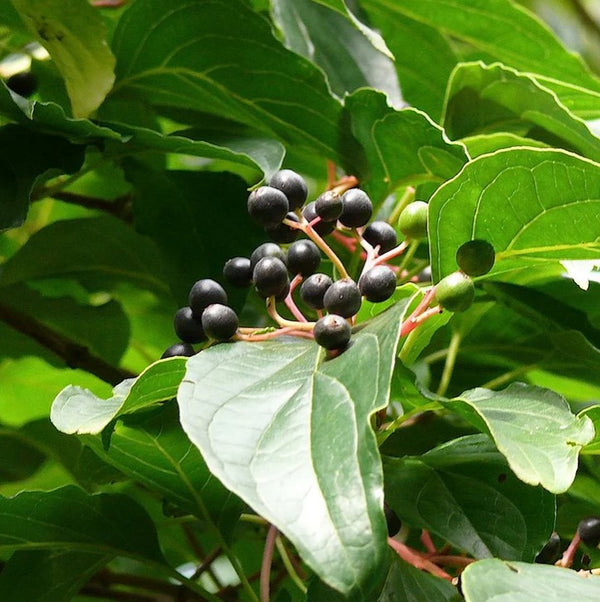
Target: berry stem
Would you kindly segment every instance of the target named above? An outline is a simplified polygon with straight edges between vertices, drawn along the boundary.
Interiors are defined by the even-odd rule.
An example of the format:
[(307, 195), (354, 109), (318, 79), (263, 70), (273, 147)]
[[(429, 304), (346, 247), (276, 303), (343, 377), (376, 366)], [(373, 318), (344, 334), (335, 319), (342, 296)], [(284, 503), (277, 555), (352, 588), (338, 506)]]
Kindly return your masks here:
[(404, 240), (399, 245), (387, 252), (375, 258), (372, 263), (369, 267), (373, 267), (380, 264), (384, 263), (402, 254), (406, 249), (409, 245), (408, 241)]
[(269, 602), (270, 598), (270, 577), (273, 553), (278, 532), (277, 528), (273, 525), (270, 525), (266, 538), (260, 574), (260, 602)]
[(411, 317), (403, 323), (400, 336), (404, 336), (408, 334), (414, 330), (417, 326), (433, 316), (442, 313), (442, 308), (438, 305), (424, 311), (419, 315), (415, 317)]
[(442, 569), (416, 551), (388, 536), (388, 544), (404, 561), (421, 570), (424, 570), (436, 576), (449, 581), (452, 581), (452, 577)]
[(303, 594), (307, 594), (307, 588), (302, 579), (298, 573), (281, 537), (278, 535), (275, 542), (276, 546), (285, 568), (291, 580)]
[(299, 322), (308, 322), (307, 318), (301, 312), (293, 300), (291, 291), (286, 297), (284, 301), (285, 304), (289, 310)]
[(565, 568), (570, 568), (573, 562), (575, 554), (581, 542), (581, 540), (578, 532), (576, 532), (571, 542), (568, 547), (563, 554), (561, 558), (554, 565)]
[(429, 554), (436, 554), (437, 550), (433, 542), (429, 531), (424, 529), (421, 534), (420, 539)]
[(462, 567), (463, 568), (476, 561), (474, 559), (462, 556), (452, 555), (433, 555), (428, 558), (431, 562), (445, 566)]
[(408, 186), (403, 194), (398, 201), (394, 209), (386, 221), (392, 225), (395, 225), (400, 215), (406, 206), (411, 203), (415, 200), (416, 190), (413, 186)]
[(357, 241), (355, 238), (347, 236), (338, 230), (334, 230), (331, 235), (333, 238), (350, 252), (355, 252), (357, 247)]
[(285, 319), (278, 313), (276, 308), (275, 297), (269, 297), (266, 303), (267, 307), (267, 311), (271, 318), (282, 328), (288, 327), (294, 330), (303, 331), (312, 331), (315, 324), (314, 322), (298, 322)]
[(451, 380), (462, 337), (460, 332), (457, 329), (452, 334), (448, 349), (448, 352), (446, 356), (443, 370), (437, 390), (437, 395), (444, 396), (447, 390)]

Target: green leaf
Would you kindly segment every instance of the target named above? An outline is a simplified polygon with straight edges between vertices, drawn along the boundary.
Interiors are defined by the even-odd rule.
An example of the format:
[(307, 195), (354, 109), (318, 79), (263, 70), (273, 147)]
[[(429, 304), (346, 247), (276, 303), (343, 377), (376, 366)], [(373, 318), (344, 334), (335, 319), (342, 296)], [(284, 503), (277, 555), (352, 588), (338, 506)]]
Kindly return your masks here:
[(596, 161), (600, 160), (600, 140), (593, 135), (583, 121), (572, 114), (559, 102), (554, 93), (541, 85), (532, 77), (500, 64), (487, 65), (479, 62), (458, 65), (453, 72), (448, 86), (442, 124), (452, 139), (460, 138), (473, 134), (497, 131), (502, 132), (507, 131), (537, 139), (576, 152)]
[(12, 498), (0, 498), (0, 551), (43, 549), (57, 549), (127, 556), (159, 563), (163, 560), (152, 521), (141, 507), (129, 498), (120, 494), (109, 494), (89, 495), (73, 485), (47, 492), (24, 492)]
[(185, 372), (186, 358), (175, 357), (159, 361), (151, 365), (134, 380), (130, 378), (116, 386), (110, 399), (101, 399), (88, 390), (73, 386), (69, 386), (62, 390), (54, 400), (50, 414), (52, 422), (58, 430), (68, 434), (98, 434), (115, 418), (175, 397), (178, 387)]
[(227, 490), (209, 471), (201, 455), (182, 430), (176, 404), (167, 404), (157, 410), (139, 415), (129, 416), (115, 426), (110, 438), (110, 445), (106, 449), (99, 437), (87, 437), (83, 439), (101, 459), (151, 490), (159, 494), (185, 512), (193, 513), (201, 519), (206, 519), (208, 513), (221, 533), (227, 536), (233, 531), (243, 506), (239, 499)]
[(466, 147), (471, 158), (475, 158), (484, 154), (492, 153), (498, 150), (514, 147), (524, 147), (545, 148), (549, 145), (534, 139), (521, 136), (506, 132), (499, 132), (490, 134), (482, 134), (465, 137), (460, 140)]
[[(339, 102), (331, 96), (322, 73), (312, 63), (284, 48), (274, 37), (267, 21), (254, 12), (242, 0), (193, 0), (173, 0), (166, 11), (162, 0), (150, 0), (141, 4), (133, 4), (123, 15), (114, 34), (113, 50), (117, 58), (117, 81), (114, 92), (118, 96), (141, 94), (148, 104), (180, 108), (208, 113), (249, 125), (288, 144), (298, 144), (337, 160), (343, 155), (339, 147), (338, 121), (342, 110)], [(346, 158), (350, 164), (353, 158), (346, 153)]]
[[(355, 24), (356, 20), (349, 18), (349, 13), (332, 10), (310, 0), (274, 0), (271, 7), (277, 24), (283, 31), (287, 46), (292, 50), (309, 59), (323, 69), (333, 92), (342, 99), (346, 93), (361, 87), (372, 87), (387, 93), (390, 103), (394, 106), (401, 106), (402, 99), (393, 63), (389, 56), (379, 51)], [(336, 44), (331, 43), (332, 32), (335, 32)]]
[(77, 171), (83, 163), (83, 148), (55, 136), (33, 132), (17, 125), (10, 124), (0, 128), (0, 193), (2, 200), (0, 207), (0, 230), (19, 226), (25, 220), (34, 188), (48, 178), (65, 172), (70, 173)]
[(429, 225), (430, 250), (433, 275), (436, 281), (456, 270), (455, 253), (460, 245), (472, 239), (484, 239), (492, 244), (496, 252), (496, 263), (490, 274), (539, 266), (541, 261), (554, 262), (561, 259), (597, 259), (600, 255), (600, 245), (596, 223), (600, 202), (596, 191), (600, 189), (600, 166), (569, 153), (552, 149), (510, 149), (479, 157), (467, 164), (460, 174), (438, 189), (430, 200)]
[(594, 427), (588, 418), (574, 416), (564, 398), (550, 390), (518, 383), (514, 383), (505, 389), (497, 392), (484, 389), (475, 389), (464, 393), (459, 397), (444, 404), (481, 430), (490, 433), (499, 451), (506, 457), (510, 467), (519, 478), (530, 485), (541, 485), (551, 492), (562, 493), (568, 489), (576, 475), (578, 455), (581, 448), (594, 438)]
[(16, 9), (29, 28), (48, 51), (65, 80), (75, 117), (87, 117), (98, 108), (111, 88), (114, 81), (114, 71), (115, 60), (105, 40), (106, 30), (100, 13), (85, 0), (72, 0), (65, 2), (58, 0), (11, 0)]
[(416, 184), (427, 182), (441, 183), (456, 174), (468, 159), (464, 148), (461, 144), (449, 142), (442, 129), (433, 122), (426, 114), (411, 108), (398, 111), (389, 106), (384, 95), (374, 90), (365, 89), (357, 91), (346, 98), (346, 109), (350, 117), (353, 134), (362, 145), (368, 162), (368, 174), (364, 179), (376, 205), (382, 202), (388, 194), (401, 185)]
[(38, 602), (69, 602), (88, 581), (96, 573), (113, 558), (112, 554), (93, 553), (65, 550), (52, 551), (40, 550), (22, 551), (14, 553), (4, 565), (0, 577), (0, 598), (5, 602), (21, 602), (25, 600), (34, 600)]
[(528, 487), (511, 474), (503, 458), (494, 448), (487, 437), (477, 435), (460, 438), (436, 448), (419, 458), (384, 458), (386, 502), (410, 525), (430, 530), (454, 546), (469, 553), (476, 558), (499, 556), (504, 558), (533, 560), (534, 556), (544, 544), (554, 525), (555, 508), (554, 497), (540, 488)]
[(538, 564), (529, 564), (518, 562), (504, 562), (498, 559), (489, 559), (472, 564), (462, 573), (461, 582), (464, 595), (467, 602), (489, 602), (508, 599), (512, 602), (530, 602), (534, 600), (544, 600), (548, 602), (561, 602), (565, 600), (576, 600), (580, 602), (596, 602), (600, 594), (600, 581), (594, 577), (584, 578), (576, 572), (557, 567)]
[(237, 343), (214, 346), (188, 360), (187, 371), (178, 394), (182, 426), (194, 444), (199, 448), (211, 471), (231, 490), (281, 530), (294, 544), (304, 559), (323, 580), (344, 594), (358, 588), (366, 598), (379, 579), (386, 554), (385, 527), (381, 505), (381, 476), (375, 438), (369, 426), (369, 415), (386, 405), (401, 320), (407, 305), (406, 299), (379, 316), (353, 337), (351, 346), (335, 360), (323, 361), (324, 353), (314, 342), (285, 339), (261, 343)]
[(19, 436), (18, 432), (11, 429), (0, 428), (0, 456), (3, 462), (0, 468), (0, 482), (11, 481), (18, 481), (27, 478), (37, 471), (45, 459), (45, 455), (41, 451)]

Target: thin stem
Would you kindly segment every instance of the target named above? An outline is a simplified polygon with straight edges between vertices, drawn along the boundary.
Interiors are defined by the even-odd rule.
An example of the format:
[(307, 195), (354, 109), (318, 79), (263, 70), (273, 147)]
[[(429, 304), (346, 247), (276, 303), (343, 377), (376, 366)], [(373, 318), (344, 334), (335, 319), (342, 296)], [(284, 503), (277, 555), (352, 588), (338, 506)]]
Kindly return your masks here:
[(476, 560), (462, 556), (450, 555), (433, 555), (429, 557), (430, 561), (444, 566), (465, 567), (471, 564)]
[(396, 247), (374, 259), (371, 267), (375, 266), (388, 261), (402, 254), (406, 249), (409, 245), (408, 241), (404, 240), (398, 245)]
[(274, 548), (278, 533), (277, 529), (274, 525), (270, 525), (266, 538), (260, 574), (260, 602), (269, 602), (270, 598), (270, 575)]
[(285, 568), (289, 576), (295, 585), (305, 594), (307, 593), (307, 588), (296, 570), (285, 546), (280, 536), (277, 536), (275, 543), (282, 560)]
[(408, 204), (414, 201), (416, 192), (415, 188), (411, 186), (408, 186), (402, 196), (398, 201), (394, 209), (388, 218), (388, 223), (394, 225), (397, 221), (401, 213)]
[(429, 554), (436, 554), (437, 550), (433, 542), (429, 531), (424, 529), (421, 533), (420, 539)]
[(260, 332), (260, 334), (247, 333), (239, 332), (235, 335), (234, 339), (250, 342), (258, 342), (273, 339), (286, 334), (306, 338), (313, 338), (310, 333), (299, 330), (294, 327), (285, 327), (267, 332)]
[(288, 327), (302, 331), (312, 331), (315, 324), (314, 322), (296, 322), (283, 318), (277, 311), (274, 297), (269, 297), (267, 300), (267, 311), (271, 318), (281, 327)]
[(484, 388), (495, 389), (504, 385), (512, 381), (517, 377), (537, 368), (537, 364), (530, 364), (525, 366), (521, 366), (513, 370), (507, 372), (481, 385)]
[(437, 395), (444, 396), (449, 386), (454, 369), (460, 345), (462, 338), (461, 333), (457, 330), (455, 330), (452, 335), (448, 349), (442, 374), (437, 391)]
[(574, 537), (568, 547), (563, 554), (561, 558), (554, 564), (557, 566), (566, 568), (570, 568), (573, 562), (575, 554), (581, 542), (578, 532), (576, 532)]
[(428, 319), (435, 315), (442, 313), (442, 308), (438, 305), (421, 312), (418, 316), (409, 318), (402, 324), (400, 336), (405, 336), (409, 334), (420, 324), (424, 322)]
[(409, 247), (400, 264), (399, 267), (400, 272), (406, 269), (408, 264), (413, 258), (419, 246), (420, 241), (416, 240), (411, 240), (413, 241), (409, 241)]
[(86, 196), (66, 191), (56, 191), (50, 198), (90, 209), (103, 211), (127, 222), (131, 220), (131, 208), (130, 204), (132, 198), (130, 194), (125, 195), (111, 201), (104, 199)]
[(416, 551), (388, 536), (388, 544), (404, 561), (421, 570), (424, 570), (434, 575), (446, 580), (451, 581), (452, 577), (442, 569)]

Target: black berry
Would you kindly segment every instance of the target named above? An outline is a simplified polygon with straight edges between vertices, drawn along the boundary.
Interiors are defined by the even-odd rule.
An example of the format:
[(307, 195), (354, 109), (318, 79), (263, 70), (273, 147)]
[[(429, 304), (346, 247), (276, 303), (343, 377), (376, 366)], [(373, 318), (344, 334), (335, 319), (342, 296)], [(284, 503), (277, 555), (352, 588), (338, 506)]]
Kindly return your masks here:
[(323, 221), (330, 222), (335, 222), (341, 214), (343, 209), (343, 204), (342, 199), (338, 193), (334, 191), (326, 191), (317, 198), (315, 202), (315, 212)]
[(401, 213), (398, 219), (398, 228), (407, 239), (417, 240), (422, 239), (427, 237), (428, 204), (423, 201), (414, 201), (406, 206)]
[(366, 227), (363, 233), (363, 238), (373, 247), (379, 246), (379, 254), (383, 254), (397, 246), (397, 234), (393, 227), (385, 221), (374, 221)]
[(289, 279), (286, 265), (279, 259), (275, 257), (263, 257), (256, 265), (253, 272), (253, 278), (256, 290), (260, 296), (265, 297), (276, 296), (280, 295), (289, 284)]
[(291, 274), (300, 274), (304, 277), (311, 275), (317, 270), (321, 261), (321, 254), (319, 249), (311, 240), (300, 240), (295, 242), (288, 248), (287, 257), (287, 266)]
[(227, 296), (225, 291), (221, 285), (212, 279), (200, 279), (192, 287), (189, 294), (189, 304), (195, 316), (200, 317), (205, 308), (214, 303), (227, 304)]
[(227, 306), (222, 304), (212, 304), (205, 309), (202, 315), (202, 324), (205, 334), (211, 339), (217, 341), (226, 341), (232, 338), (236, 332), (239, 325), (238, 318), (234, 310)]
[(253, 271), (258, 262), (265, 257), (275, 257), (281, 260), (285, 265), (287, 262), (285, 251), (278, 245), (272, 242), (268, 242), (260, 245), (253, 251), (250, 258), (251, 270)]
[(303, 282), (300, 288), (300, 297), (305, 304), (314, 309), (324, 309), (324, 303), (323, 298), (326, 292), (333, 283), (332, 279), (325, 274), (319, 273), (310, 276)]
[(250, 286), (252, 279), (252, 272), (250, 259), (245, 257), (234, 257), (226, 262), (223, 269), (223, 275), (228, 282), (234, 287), (243, 288)]
[[(335, 226), (335, 222), (327, 222), (322, 220), (313, 226), (313, 228), (320, 236), (324, 236), (330, 233), (334, 230)], [(303, 215), (305, 219), (309, 222), (311, 222), (318, 217), (315, 207), (315, 202), (313, 201), (304, 207), (303, 211)]]
[(329, 350), (344, 348), (349, 342), (351, 335), (351, 328), (348, 322), (341, 316), (333, 314), (328, 314), (316, 322), (313, 332), (315, 340), (319, 345)]
[(590, 516), (580, 520), (577, 530), (580, 538), (587, 546), (594, 548), (600, 544), (600, 516)]
[(435, 299), (443, 308), (453, 312), (459, 312), (464, 311), (470, 307), (474, 298), (474, 286), (470, 277), (461, 272), (457, 271), (443, 278), (435, 287)]
[(323, 299), (325, 307), (329, 313), (336, 314), (346, 318), (355, 315), (361, 307), (361, 293), (356, 283), (351, 278), (345, 278), (334, 282), (328, 289), (325, 294)]
[[(283, 222), (273, 227), (269, 227), (265, 229), (270, 238), (277, 243), (290, 243), (296, 240), (300, 234), (300, 230), (292, 227)], [(292, 221), (299, 223), (300, 221), (297, 215), (290, 211), (286, 216), (286, 219)]]
[(493, 267), (495, 260), (495, 252), (493, 246), (485, 240), (475, 239), (462, 244), (458, 249), (456, 253), (456, 260), (459, 267), (464, 273), (470, 276), (480, 276), (489, 272)]
[(354, 188), (345, 192), (342, 197), (343, 210), (338, 220), (344, 225), (353, 228), (364, 226), (370, 220), (373, 210), (372, 202), (367, 194), (359, 188)]
[(361, 293), (368, 301), (375, 302), (381, 302), (391, 297), (395, 291), (396, 287), (396, 276), (393, 270), (387, 266), (381, 265), (377, 265), (364, 273), (359, 280), (359, 288)]
[(289, 204), (288, 199), (284, 193), (277, 189), (269, 186), (261, 186), (250, 193), (247, 203), (248, 212), (253, 219), (261, 225), (266, 227), (275, 226), (283, 220), (289, 211)]
[(192, 311), (191, 307), (187, 306), (179, 309), (175, 314), (174, 319), (174, 329), (176, 334), (183, 342), (190, 343), (198, 343), (203, 341), (206, 339), (200, 318), (195, 316)]
[(8, 78), (5, 83), (8, 88), (20, 96), (27, 97), (31, 96), (37, 90), (37, 79), (35, 75), (29, 71), (26, 71), (17, 73)]
[(282, 191), (286, 196), (289, 202), (289, 206), (290, 210), (296, 209), (302, 206), (305, 202), (307, 198), (308, 192), (306, 184), (302, 176), (291, 170), (287, 169), (283, 169), (275, 173), (269, 182), (270, 186)]
[(187, 357), (192, 357), (195, 353), (194, 348), (188, 343), (179, 342), (172, 345), (165, 350), (161, 356), (161, 360), (162, 359), (180, 356)]
[(386, 519), (388, 534), (389, 537), (394, 537), (400, 530), (402, 526), (401, 520), (393, 510), (384, 501), (384, 514)]
[(557, 532), (553, 532), (549, 539), (534, 559), (536, 563), (547, 564), (553, 564), (558, 558), (560, 553), (561, 543), (560, 537)]

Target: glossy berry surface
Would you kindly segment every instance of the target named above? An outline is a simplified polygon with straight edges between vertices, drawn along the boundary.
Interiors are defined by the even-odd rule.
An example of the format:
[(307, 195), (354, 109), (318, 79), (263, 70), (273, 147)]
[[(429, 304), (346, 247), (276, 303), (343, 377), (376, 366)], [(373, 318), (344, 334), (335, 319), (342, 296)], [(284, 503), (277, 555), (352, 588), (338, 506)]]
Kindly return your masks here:
[(313, 332), (315, 340), (319, 345), (329, 350), (344, 348), (348, 343), (351, 337), (351, 328), (347, 321), (341, 316), (333, 314), (328, 314), (316, 322)]
[(453, 312), (459, 312), (464, 311), (470, 307), (474, 298), (474, 286), (470, 277), (461, 272), (454, 272), (441, 280), (435, 287), (435, 299), (443, 308)]
[(361, 277), (358, 284), (361, 293), (368, 301), (375, 302), (379, 302), (384, 301), (391, 297), (395, 291), (396, 287), (396, 275), (392, 269), (387, 266), (381, 265), (377, 265), (365, 272)]
[(250, 259), (251, 270), (253, 271), (258, 262), (265, 257), (275, 257), (281, 260), (285, 264), (287, 260), (285, 251), (277, 244), (272, 242), (268, 242), (260, 245), (252, 252)]
[(355, 315), (361, 307), (361, 293), (357, 284), (351, 278), (345, 278), (334, 282), (328, 289), (324, 296), (324, 305), (329, 313), (336, 314), (346, 318)]
[(398, 219), (398, 228), (407, 239), (415, 240), (419, 240), (427, 237), (427, 226), (428, 204), (422, 201), (414, 201), (406, 206), (401, 213)]
[(256, 222), (265, 227), (274, 226), (282, 221), (289, 211), (289, 204), (288, 199), (284, 193), (277, 189), (269, 186), (261, 186), (250, 193), (247, 203), (247, 208), (250, 215)]
[[(335, 222), (320, 221), (312, 227), (320, 236), (324, 236), (330, 233), (334, 230), (335, 226)], [(318, 217), (315, 207), (315, 203), (314, 201), (305, 206), (303, 210), (303, 215), (305, 219), (309, 222), (311, 222)]]
[(288, 269), (291, 274), (300, 274), (304, 277), (309, 276), (315, 272), (319, 266), (321, 261), (321, 254), (319, 249), (311, 240), (299, 240), (290, 245), (287, 254), (287, 263)]
[(283, 192), (288, 199), (290, 210), (300, 208), (306, 201), (308, 193), (307, 187), (303, 178), (297, 173), (288, 169), (282, 169), (274, 174), (270, 180), (269, 185)]
[(342, 199), (339, 194), (333, 191), (326, 191), (317, 198), (315, 202), (315, 212), (322, 220), (327, 222), (336, 221), (341, 214), (343, 209), (343, 204)]
[(191, 344), (179, 342), (172, 345), (165, 350), (162, 355), (160, 359), (182, 356), (183, 357), (192, 357), (195, 353), (194, 349)]
[(206, 339), (200, 317), (195, 317), (190, 306), (186, 306), (176, 311), (174, 318), (174, 329), (176, 334), (181, 341), (188, 343), (198, 343), (203, 341)]
[(559, 557), (561, 549), (561, 542), (560, 537), (557, 532), (553, 532), (549, 539), (534, 559), (536, 563), (545, 564), (553, 564)]
[(363, 237), (371, 246), (375, 247), (379, 246), (379, 255), (383, 254), (397, 246), (397, 234), (393, 227), (385, 221), (374, 221), (366, 227), (363, 233)]
[(476, 239), (467, 242), (460, 246), (456, 253), (456, 261), (460, 269), (466, 274), (470, 276), (480, 276), (489, 272), (493, 267), (495, 260), (495, 252), (493, 246), (485, 240)]
[(253, 272), (253, 278), (256, 290), (260, 296), (265, 297), (276, 296), (280, 295), (289, 284), (289, 279), (286, 265), (279, 259), (275, 257), (263, 257), (256, 265)]
[(402, 526), (401, 520), (393, 510), (384, 501), (384, 513), (386, 520), (387, 528), (389, 537), (393, 537), (398, 534)]
[(36, 76), (31, 71), (26, 71), (17, 73), (9, 77), (6, 81), (6, 86), (12, 91), (24, 97), (29, 97), (36, 91), (38, 84)]
[(226, 341), (232, 338), (236, 332), (239, 325), (238, 317), (234, 310), (226, 305), (218, 304), (212, 304), (205, 309), (202, 315), (202, 324), (205, 334), (211, 339), (215, 341)]
[(333, 283), (332, 279), (325, 274), (319, 273), (310, 276), (303, 282), (300, 288), (300, 297), (305, 304), (314, 309), (324, 309), (324, 303), (323, 298), (326, 292)]
[(594, 548), (600, 544), (600, 516), (590, 516), (581, 520), (578, 525), (577, 532), (582, 541), (588, 546)]
[(239, 288), (244, 288), (250, 286), (252, 279), (252, 272), (250, 259), (245, 257), (235, 257), (230, 259), (224, 264), (223, 271), (224, 278), (233, 286)]
[(366, 225), (372, 216), (373, 208), (372, 202), (367, 194), (359, 188), (354, 188), (345, 192), (342, 197), (342, 212), (338, 220), (344, 225), (351, 228), (360, 227)]
[[(274, 242), (283, 244), (286, 243), (290, 243), (296, 240), (300, 234), (300, 230), (292, 227), (282, 222), (275, 226), (266, 228), (265, 230), (268, 235)], [(299, 223), (299, 218), (295, 213), (291, 212), (286, 215), (286, 219), (292, 221)]]
[(194, 283), (189, 294), (189, 304), (195, 316), (200, 317), (204, 309), (209, 305), (216, 303), (227, 304), (227, 296), (225, 291), (221, 285), (212, 279), (201, 279)]

